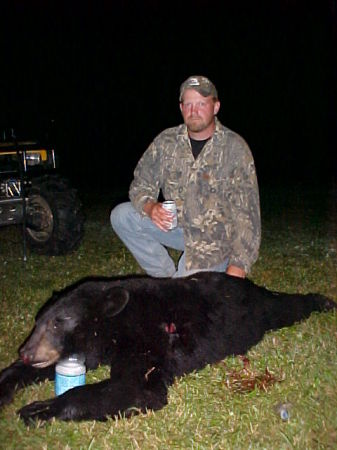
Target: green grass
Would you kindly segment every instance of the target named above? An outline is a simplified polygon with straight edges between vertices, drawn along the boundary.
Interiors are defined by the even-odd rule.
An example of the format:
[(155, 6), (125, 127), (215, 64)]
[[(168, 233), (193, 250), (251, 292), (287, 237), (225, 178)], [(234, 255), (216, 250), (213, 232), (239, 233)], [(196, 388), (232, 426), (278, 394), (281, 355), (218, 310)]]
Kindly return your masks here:
[[(306, 322), (268, 334), (248, 355), (249, 364), (245, 367), (241, 358), (227, 358), (223, 362), (177, 380), (169, 390), (169, 403), (163, 410), (125, 420), (100, 422), (65, 423), (57, 421), (31, 428), (26, 427), (18, 418), (15, 411), (29, 402), (53, 396), (53, 383), (47, 382), (30, 387), (17, 394), (15, 401), (0, 412), (0, 448), (9, 449), (267, 449), (337, 449), (337, 313), (313, 314)], [(85, 198), (87, 220), (84, 240), (79, 250), (71, 255), (51, 258), (29, 254), (27, 263), (23, 263), (20, 230), (14, 227), (0, 229), (0, 370), (16, 358), (18, 347), (33, 326), (35, 314), (54, 290), (58, 290), (88, 275), (121, 275), (141, 272), (134, 260), (112, 232), (109, 225), (109, 210), (113, 199)], [(326, 196), (326, 192), (273, 190), (262, 193), (263, 237), (260, 256), (250, 275), (255, 282), (273, 289), (291, 292), (320, 292), (337, 300), (337, 228), (336, 199)], [(108, 377), (109, 371), (106, 366), (86, 375), (89, 383)], [(271, 382), (265, 384), (265, 389), (248, 389), (250, 382), (264, 377), (267, 368)], [(288, 403), (290, 416), (289, 421), (282, 421), (276, 409), (280, 403)]]

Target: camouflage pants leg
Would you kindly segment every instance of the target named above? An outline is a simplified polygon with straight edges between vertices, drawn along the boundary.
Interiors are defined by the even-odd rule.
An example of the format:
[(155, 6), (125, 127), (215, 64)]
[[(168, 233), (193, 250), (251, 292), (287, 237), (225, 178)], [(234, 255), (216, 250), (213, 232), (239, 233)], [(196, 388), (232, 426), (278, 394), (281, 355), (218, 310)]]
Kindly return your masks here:
[(176, 272), (173, 276), (173, 278), (180, 277), (185, 277), (193, 274), (198, 272), (205, 271), (222, 272), (226, 272), (228, 266), (229, 260), (227, 257), (224, 261), (217, 265), (210, 268), (204, 269), (194, 269), (186, 270), (185, 263), (185, 253), (182, 253), (178, 263), (178, 267)]

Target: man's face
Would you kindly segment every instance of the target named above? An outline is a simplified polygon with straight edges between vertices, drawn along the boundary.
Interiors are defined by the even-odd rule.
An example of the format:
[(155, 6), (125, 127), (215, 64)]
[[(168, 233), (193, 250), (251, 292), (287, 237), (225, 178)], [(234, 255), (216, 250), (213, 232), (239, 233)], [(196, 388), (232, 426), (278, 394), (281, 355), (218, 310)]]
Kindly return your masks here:
[(189, 131), (195, 133), (205, 133), (208, 129), (213, 131), (214, 127), (214, 117), (217, 113), (220, 107), (220, 103), (218, 100), (214, 100), (211, 96), (207, 97), (203, 96), (193, 89), (187, 89), (184, 93), (180, 107), (184, 121)]

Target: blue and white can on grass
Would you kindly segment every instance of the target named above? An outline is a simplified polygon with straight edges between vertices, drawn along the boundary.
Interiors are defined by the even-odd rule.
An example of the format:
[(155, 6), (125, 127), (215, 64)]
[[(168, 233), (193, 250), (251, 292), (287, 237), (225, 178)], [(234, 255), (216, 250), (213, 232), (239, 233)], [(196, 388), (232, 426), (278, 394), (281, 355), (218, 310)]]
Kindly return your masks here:
[(55, 368), (55, 391), (56, 397), (71, 389), (75, 387), (80, 386), (85, 384), (86, 370), (84, 362), (84, 359), (76, 355), (74, 355), (67, 358), (59, 361)]

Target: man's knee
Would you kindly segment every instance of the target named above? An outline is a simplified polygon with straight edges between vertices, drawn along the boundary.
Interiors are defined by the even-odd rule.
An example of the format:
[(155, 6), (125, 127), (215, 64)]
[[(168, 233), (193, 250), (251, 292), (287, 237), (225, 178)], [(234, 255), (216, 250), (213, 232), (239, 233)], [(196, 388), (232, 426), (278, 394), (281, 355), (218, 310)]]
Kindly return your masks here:
[(133, 207), (131, 203), (132, 202), (126, 202), (118, 205), (113, 208), (110, 215), (110, 220), (112, 227), (115, 231), (119, 230), (120, 228), (124, 228), (128, 221), (128, 216), (133, 212)]

